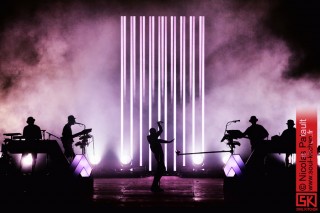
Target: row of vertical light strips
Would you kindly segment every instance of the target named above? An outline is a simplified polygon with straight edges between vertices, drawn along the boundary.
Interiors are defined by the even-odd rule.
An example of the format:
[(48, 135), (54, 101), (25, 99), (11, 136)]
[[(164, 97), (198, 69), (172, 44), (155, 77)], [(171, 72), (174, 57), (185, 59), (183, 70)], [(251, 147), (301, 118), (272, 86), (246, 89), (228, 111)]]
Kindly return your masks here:
[[(163, 139), (167, 139), (168, 130), (167, 129), (168, 120), (167, 115), (168, 111), (168, 93), (170, 94), (173, 106), (171, 107), (173, 111), (173, 138), (175, 138), (173, 145), (175, 150), (177, 141), (182, 142), (183, 152), (186, 152), (186, 90), (189, 89), (192, 107), (192, 150), (195, 151), (195, 130), (196, 102), (195, 98), (196, 88), (196, 69), (198, 73), (199, 96), (201, 105), (201, 151), (204, 150), (204, 140), (205, 135), (204, 131), (205, 83), (205, 63), (204, 59), (205, 35), (205, 20), (204, 16), (198, 16), (198, 30), (195, 26), (196, 19), (194, 15), (189, 17), (189, 42), (185, 40), (188, 35), (185, 16), (170, 16), (170, 35), (168, 35), (168, 18), (165, 16), (157, 16), (158, 25), (156, 27), (156, 16), (148, 16), (148, 41), (146, 41), (146, 16), (139, 16), (139, 50), (136, 46), (136, 26), (137, 16), (130, 16), (130, 27), (127, 26), (127, 17), (121, 15), (121, 100), (121, 142), (120, 153), (122, 157), (124, 153), (124, 121), (124, 106), (126, 98), (127, 77), (131, 79), (128, 90), (130, 91), (130, 116), (129, 120), (130, 124), (130, 156), (133, 157), (133, 145), (134, 135), (133, 130), (134, 124), (133, 119), (134, 115), (134, 98), (136, 95), (136, 69), (137, 65), (136, 56), (137, 51), (139, 54), (139, 62), (138, 66), (140, 74), (139, 75), (139, 128), (139, 166), (142, 166), (142, 146), (146, 141), (146, 137), (143, 133), (143, 121), (142, 117), (143, 113), (143, 104), (145, 102), (146, 72), (148, 72), (148, 100), (145, 104), (149, 105), (148, 120), (148, 124), (149, 128), (156, 125), (156, 121), (152, 121), (153, 106), (153, 101), (157, 101), (158, 108), (157, 113), (157, 120), (161, 120), (163, 112), (164, 120), (164, 134)], [(180, 96), (182, 103), (182, 138), (177, 139), (177, 82), (180, 81)], [(158, 52), (157, 75), (159, 85), (155, 85), (156, 72), (155, 63), (155, 55), (156, 47)], [(186, 87), (186, 63), (189, 63), (189, 88)], [(177, 167), (176, 151), (173, 151), (173, 170), (176, 171)], [(149, 171), (152, 171), (152, 154), (149, 148)], [(167, 167), (167, 144), (164, 144), (165, 164)], [(130, 76), (126, 76), (127, 62), (130, 63)], [(197, 29), (198, 31), (198, 42), (199, 49), (196, 50), (195, 46)], [(180, 64), (180, 76), (177, 76), (177, 61), (178, 59)], [(168, 74), (171, 79), (171, 91), (168, 92)], [(158, 27), (158, 42), (155, 41), (155, 28)], [(196, 65), (195, 50), (198, 51), (198, 65)], [(145, 42), (149, 42), (149, 48), (146, 52)], [(127, 38), (127, 27), (130, 31), (130, 38)], [(183, 166), (186, 165), (185, 155), (183, 155)], [(154, 100), (155, 92), (158, 92), (158, 99)], [(177, 40), (180, 42), (180, 48), (177, 50)], [(186, 53), (186, 46), (189, 45), (189, 52)], [(180, 51), (180, 58), (177, 59), (177, 52)], [(177, 30), (180, 30), (179, 38), (177, 38)], [(168, 51), (167, 45), (168, 38), (170, 43)], [(186, 61), (186, 55), (189, 54), (189, 61)], [(177, 29), (177, 18), (179, 21), (179, 29)], [(148, 60), (148, 66), (146, 71), (146, 60)], [(164, 111), (162, 111), (162, 100), (164, 107)], [(167, 57), (170, 50), (170, 59)], [(166, 66), (169, 60), (170, 67)], [(127, 57), (128, 50), (130, 57)]]

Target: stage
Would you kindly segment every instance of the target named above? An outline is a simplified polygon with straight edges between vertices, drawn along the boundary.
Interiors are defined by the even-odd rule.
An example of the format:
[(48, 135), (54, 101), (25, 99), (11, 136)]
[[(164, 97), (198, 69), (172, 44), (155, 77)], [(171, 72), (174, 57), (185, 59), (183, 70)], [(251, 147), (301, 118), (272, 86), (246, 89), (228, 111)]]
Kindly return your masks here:
[[(106, 211), (112, 209), (144, 209), (148, 210), (169, 209), (191, 209), (205, 211), (217, 211), (221, 212), (233, 210), (267, 211), (281, 210), (288, 212), (295, 210), (295, 175), (296, 169), (294, 165), (287, 167), (269, 160), (267, 165), (260, 167), (255, 164), (246, 164), (246, 168), (241, 172), (235, 172), (234, 176), (213, 173), (208, 170), (182, 170), (174, 174), (165, 174), (161, 180), (161, 187), (165, 191), (155, 193), (150, 190), (154, 173), (141, 168), (122, 170), (110, 170), (108, 174), (97, 168), (86, 167), (88, 163), (84, 157), (81, 161), (75, 158), (70, 167), (57, 145), (56, 141), (49, 141), (45, 143), (33, 144), (19, 143), (19, 141), (11, 141), (3, 147), (4, 153), (1, 163), (2, 167), (0, 178), (0, 205), (14, 211), (19, 210), (42, 211), (46, 209), (54, 210), (69, 209), (75, 212), (84, 212)], [(20, 153), (32, 150), (40, 154), (44, 152), (49, 154), (48, 163), (42, 168), (37, 168), (28, 172), (22, 171), (19, 166), (14, 164), (10, 154), (15, 153)]]
[(82, 196), (73, 197), (67, 197), (63, 194), (49, 195), (48, 191), (43, 193), (28, 195), (27, 191), (25, 195), (19, 199), (3, 200), (1, 204), (13, 210), (27, 209), (36, 211), (46, 209), (50, 210), (69, 209), (75, 212), (100, 212), (107, 211), (111, 209), (135, 209), (144, 210), (174, 209), (185, 210), (190, 209), (211, 212), (216, 210), (220, 212), (228, 212), (231, 210), (248, 210), (252, 211), (269, 210), (283, 210), (287, 212), (293, 211), (294, 203), (292, 197), (294, 189), (291, 190), (287, 188), (293, 186), (281, 178), (278, 179), (279, 183), (275, 184), (275, 180), (257, 179), (253, 181), (253, 185), (249, 186), (247, 181), (235, 178), (208, 178), (204, 177), (198, 178), (194, 177), (164, 176), (161, 182), (161, 186), (165, 192), (152, 193), (150, 189), (153, 177), (147, 176), (145, 177), (125, 177), (93, 178), (93, 191)]
[(161, 186), (164, 190), (164, 192), (153, 193), (149, 190), (153, 179), (150, 175), (150, 177), (136, 178), (103, 178), (95, 179), (94, 186), (94, 194), (92, 198), (93, 203), (107, 207), (126, 207), (149, 208), (159, 207), (178, 208), (214, 207), (222, 207), (224, 202), (223, 187), (223, 179), (199, 178), (183, 178), (175, 176), (164, 176), (161, 182)]

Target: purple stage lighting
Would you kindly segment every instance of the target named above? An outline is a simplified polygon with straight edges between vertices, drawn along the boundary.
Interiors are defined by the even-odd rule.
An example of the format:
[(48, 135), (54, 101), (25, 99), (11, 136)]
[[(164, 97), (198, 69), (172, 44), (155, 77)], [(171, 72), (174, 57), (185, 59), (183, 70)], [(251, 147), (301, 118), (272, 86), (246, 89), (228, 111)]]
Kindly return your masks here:
[(241, 155), (231, 155), (226, 164), (224, 167), (224, 171), (226, 176), (228, 177), (232, 177), (236, 175), (239, 176), (241, 176), (244, 168), (244, 163), (240, 156)]
[(33, 162), (33, 159), (31, 153), (30, 153), (26, 155), (21, 157), (22, 158), (21, 160), (22, 168), (26, 168), (31, 166)]
[[(155, 125), (157, 121), (162, 120), (164, 129), (162, 139), (179, 138), (179, 140), (175, 140), (172, 145), (164, 144), (164, 159), (166, 167), (176, 171), (178, 162), (174, 151), (178, 146), (182, 146), (183, 153), (190, 149), (194, 151), (204, 151), (205, 143), (204, 109), (205, 100), (204, 67), (205, 29), (204, 25), (205, 21), (204, 16), (194, 17), (178, 16), (151, 16), (147, 18), (143, 16), (121, 16), (121, 51), (120, 108), (120, 135), (120, 157), (127, 151), (132, 157), (132, 161), (141, 166), (148, 165), (149, 171), (152, 171), (153, 159), (146, 140), (149, 129)], [(181, 165), (186, 166), (186, 159), (183, 155)]]
[(92, 169), (89, 163), (84, 155), (82, 155), (78, 154), (78, 156), (77, 154), (71, 164), (71, 168), (73, 169), (75, 175), (78, 176), (80, 175), (82, 177), (89, 177), (91, 175)]

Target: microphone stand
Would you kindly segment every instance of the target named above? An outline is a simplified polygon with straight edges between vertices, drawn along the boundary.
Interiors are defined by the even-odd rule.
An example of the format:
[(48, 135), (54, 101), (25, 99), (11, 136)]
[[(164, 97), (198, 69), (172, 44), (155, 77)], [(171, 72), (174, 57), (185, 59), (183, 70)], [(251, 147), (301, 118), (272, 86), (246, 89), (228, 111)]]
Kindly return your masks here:
[(58, 139), (60, 140), (61, 138), (47, 131), (46, 133), (48, 134), (49, 138), (48, 138), (50, 141), (50, 137), (53, 136)]
[(213, 153), (217, 153), (230, 152), (232, 154), (233, 154), (233, 150), (227, 150), (213, 151), (197, 152), (182, 153), (178, 150), (177, 150), (174, 152), (178, 155), (186, 155), (201, 154)]
[(86, 125), (81, 123), (75, 123), (84, 127), (84, 129), (86, 129)]
[(42, 139), (45, 140), (45, 134), (46, 130), (41, 130), (42, 134)]
[(228, 142), (227, 145), (229, 146), (230, 150), (211, 151), (196, 152), (182, 153), (178, 150), (177, 149), (175, 153), (179, 156), (180, 155), (189, 155), (200, 154), (217, 153), (230, 152), (232, 156), (234, 153), (235, 145), (240, 145), (240, 143), (236, 141), (233, 141), (234, 138), (227, 134), (228, 127), (231, 123), (235, 123), (241, 121), (239, 120), (235, 120), (233, 121), (229, 121), (227, 122), (225, 127), (224, 136), (221, 141), (222, 143), (226, 138)]

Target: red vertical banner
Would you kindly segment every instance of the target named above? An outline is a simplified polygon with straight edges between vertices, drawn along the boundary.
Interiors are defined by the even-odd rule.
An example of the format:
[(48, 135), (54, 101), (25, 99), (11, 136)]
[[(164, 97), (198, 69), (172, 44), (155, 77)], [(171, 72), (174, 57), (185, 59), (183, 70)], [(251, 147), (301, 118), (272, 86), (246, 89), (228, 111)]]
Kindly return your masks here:
[(296, 115), (296, 211), (317, 211), (318, 209), (317, 197), (318, 185), (318, 179), (317, 175), (318, 171), (317, 158), (317, 108), (306, 108), (297, 110)]

